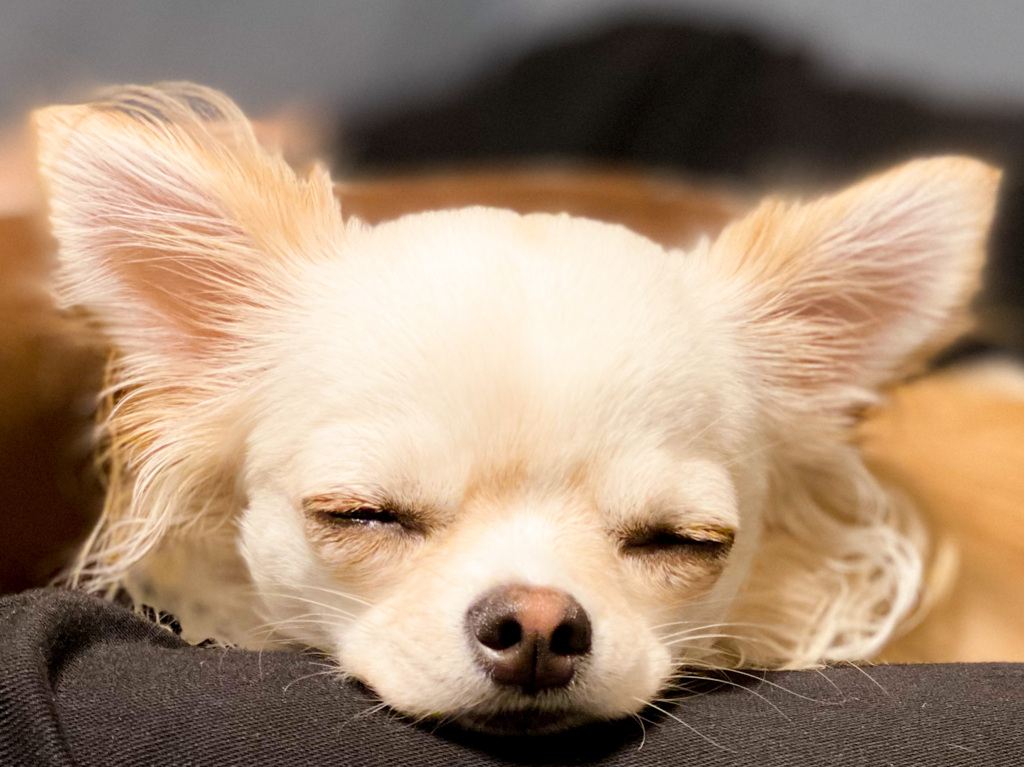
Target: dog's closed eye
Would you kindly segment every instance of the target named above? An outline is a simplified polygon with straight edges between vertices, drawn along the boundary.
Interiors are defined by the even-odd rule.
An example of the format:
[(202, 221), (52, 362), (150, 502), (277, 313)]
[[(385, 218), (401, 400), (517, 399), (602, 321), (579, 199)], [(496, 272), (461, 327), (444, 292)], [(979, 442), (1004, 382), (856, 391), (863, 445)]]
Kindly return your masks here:
[(369, 532), (397, 532), (420, 533), (426, 532), (424, 522), (418, 515), (411, 511), (391, 502), (374, 502), (342, 495), (326, 494), (303, 499), (302, 507), (307, 517), (325, 526), (341, 529), (362, 530)]
[(720, 526), (680, 527), (664, 522), (647, 525), (642, 524), (620, 530), (618, 548), (623, 559), (637, 567), (639, 571), (673, 588), (684, 586), (694, 589), (708, 588), (725, 567), (736, 534), (732, 528)]
[(339, 525), (363, 526), (372, 528), (393, 525), (400, 525), (405, 526), (402, 517), (396, 510), (385, 508), (377, 508), (369, 506), (362, 506), (351, 510), (334, 510), (321, 513), (332, 522)]
[(726, 528), (706, 528), (679, 530), (666, 525), (636, 527), (625, 532), (621, 537), (620, 550), (624, 555), (635, 557), (682, 557), (707, 561), (717, 560), (725, 556), (731, 549), (735, 535), (733, 530)]

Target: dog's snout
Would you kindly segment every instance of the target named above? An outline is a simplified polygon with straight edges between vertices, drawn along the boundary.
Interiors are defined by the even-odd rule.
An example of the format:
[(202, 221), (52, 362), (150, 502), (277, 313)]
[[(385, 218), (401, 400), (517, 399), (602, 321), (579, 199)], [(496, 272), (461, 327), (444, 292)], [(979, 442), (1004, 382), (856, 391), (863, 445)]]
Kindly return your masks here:
[(589, 654), (591, 647), (591, 624), (587, 613), (572, 596), (560, 590), (522, 585), (506, 585), (490, 590), (474, 603), (467, 612), (467, 627), (476, 652), (479, 665), (497, 684), (518, 688), (529, 694), (545, 689), (563, 687), (572, 680), (579, 660)]

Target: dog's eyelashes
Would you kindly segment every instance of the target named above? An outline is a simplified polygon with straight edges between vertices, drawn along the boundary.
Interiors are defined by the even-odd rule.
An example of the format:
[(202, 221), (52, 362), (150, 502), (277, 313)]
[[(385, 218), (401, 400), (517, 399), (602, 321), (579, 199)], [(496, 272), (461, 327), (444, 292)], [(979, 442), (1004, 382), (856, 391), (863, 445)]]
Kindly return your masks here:
[(721, 528), (713, 528), (694, 530), (679, 530), (665, 526), (656, 526), (633, 529), (625, 534), (619, 548), (624, 555), (640, 557), (682, 556), (707, 559), (718, 559), (727, 554), (733, 543), (734, 534), (732, 530)]
[(302, 509), (310, 522), (314, 523), (316, 529), (323, 531), (341, 531), (348, 530), (354, 532), (406, 533), (423, 534), (428, 531), (421, 514), (388, 499), (368, 500), (343, 491), (336, 491), (305, 497), (302, 502)]
[(316, 509), (313, 514), (320, 524), (329, 528), (337, 529), (369, 532), (423, 534), (426, 530), (422, 520), (411, 512), (402, 508), (387, 506), (360, 505)]

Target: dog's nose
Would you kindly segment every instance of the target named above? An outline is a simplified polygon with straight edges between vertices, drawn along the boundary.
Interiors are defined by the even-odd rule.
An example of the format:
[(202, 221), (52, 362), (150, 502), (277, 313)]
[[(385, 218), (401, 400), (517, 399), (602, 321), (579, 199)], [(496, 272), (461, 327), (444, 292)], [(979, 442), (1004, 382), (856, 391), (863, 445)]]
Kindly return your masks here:
[(567, 686), (573, 677), (579, 660), (589, 654), (591, 647), (591, 624), (587, 613), (573, 597), (561, 590), (523, 585), (504, 585), (488, 591), (469, 608), (466, 620), (471, 640), (475, 646), (479, 665), (497, 684), (518, 688), (529, 694), (545, 689)]

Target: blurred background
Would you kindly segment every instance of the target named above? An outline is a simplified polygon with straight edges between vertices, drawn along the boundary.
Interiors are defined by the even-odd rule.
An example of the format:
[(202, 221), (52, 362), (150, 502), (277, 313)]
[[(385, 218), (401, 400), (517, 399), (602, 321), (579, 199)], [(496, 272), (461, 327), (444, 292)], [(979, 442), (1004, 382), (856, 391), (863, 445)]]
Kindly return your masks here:
[(944, 103), (1016, 105), (1024, 102), (1024, 4), (1016, 0), (862, 0), (525, 0), (218, 0), (4, 0), (0, 8), (0, 120), (15, 119), (26, 107), (80, 95), (83, 86), (99, 83), (187, 78), (219, 87), (234, 95), (246, 109), (257, 113), (277, 109), (285, 102), (303, 100), (348, 112), (381, 111), (428, 100), (488, 71), (510, 63), (537, 46), (587, 34), (629, 16), (720, 28), (743, 29), (787, 49), (808, 51), (827, 75), (850, 82), (908, 89)]
[[(361, 175), (386, 170), (555, 159), (622, 164), (729, 183), (755, 194), (766, 188), (832, 186), (914, 155), (954, 152), (976, 154), (1008, 169), (1004, 210), (1024, 208), (1024, 191), (1016, 169), (1024, 166), (1024, 4), (1018, 0), (771, 0), (218, 0), (3, 0), (0, 6), (0, 123), (12, 131), (30, 107), (81, 98), (97, 85), (187, 78), (225, 90), (252, 116), (276, 116), (296, 154), (324, 154), (340, 173)], [(1024, 227), (1006, 215), (997, 228), (993, 259), (999, 279), (989, 279), (988, 306), (1012, 313), (1022, 304)], [(1024, 349), (1014, 329), (1002, 343)]]
[[(988, 159), (1006, 171), (978, 331), (942, 357), (945, 362), (983, 351), (1024, 354), (1024, 21), (1022, 0), (327, 0), (0, 0), (0, 373), (0, 539), (8, 543), (0, 561), (0, 593), (45, 581), (95, 516), (98, 488), (86, 437), (99, 378), (97, 357), (62, 341), (41, 284), (48, 268), (45, 242), (14, 203), (37, 204), (29, 190), (34, 162), (19, 133), (29, 108), (84, 97), (99, 84), (187, 79), (223, 89), (253, 117), (263, 117), (297, 159), (320, 154), (344, 177), (381, 177), (438, 169), (531, 167), (616, 168), (686, 180), (702, 189), (724, 189), (744, 200), (780, 187), (814, 189), (840, 185), (889, 164), (925, 154), (966, 153)], [(689, 206), (718, 221), (717, 199), (642, 188), (643, 219)]]

